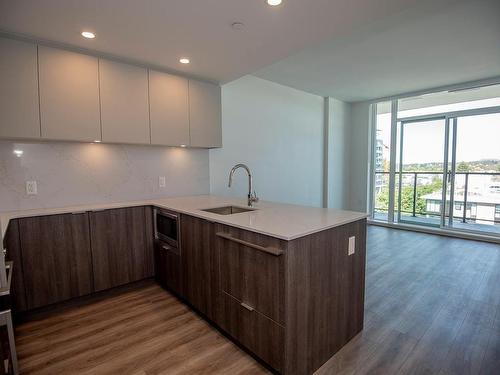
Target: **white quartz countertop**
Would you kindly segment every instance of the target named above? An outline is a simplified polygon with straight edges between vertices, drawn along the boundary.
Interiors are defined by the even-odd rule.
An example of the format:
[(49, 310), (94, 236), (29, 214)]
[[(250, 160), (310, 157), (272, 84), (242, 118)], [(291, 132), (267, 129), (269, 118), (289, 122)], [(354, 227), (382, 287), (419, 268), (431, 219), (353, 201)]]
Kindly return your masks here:
[(222, 215), (201, 211), (205, 209), (231, 205), (246, 207), (246, 199), (229, 198), (210, 195), (196, 196), (121, 202), (101, 204), (93, 204), (73, 206), (4, 212), (0, 213), (0, 221), (2, 237), (3, 239), (9, 220), (17, 218), (80, 212), (136, 206), (150, 205), (194, 216), (212, 221), (271, 236), (286, 240), (291, 240), (320, 231), (366, 218), (368, 214), (359, 212), (331, 209), (286, 204), (263, 201), (255, 204), (252, 211), (228, 215)]

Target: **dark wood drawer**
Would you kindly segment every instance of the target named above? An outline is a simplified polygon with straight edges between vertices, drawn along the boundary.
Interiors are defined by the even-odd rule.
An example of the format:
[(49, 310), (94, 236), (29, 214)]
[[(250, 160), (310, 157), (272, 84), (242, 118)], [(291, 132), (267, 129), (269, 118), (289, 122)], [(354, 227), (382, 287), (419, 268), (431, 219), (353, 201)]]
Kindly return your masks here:
[(276, 370), (282, 372), (284, 360), (284, 327), (271, 320), (257, 311), (233, 297), (224, 292), (221, 292), (221, 305), (220, 324), (223, 329), (240, 343)]
[(287, 246), (282, 240), (222, 225), (218, 225), (216, 229), (216, 241), (220, 259), (221, 289), (229, 294), (253, 307), (254, 309), (284, 326), (284, 272), (285, 260), (283, 254), (278, 254)]

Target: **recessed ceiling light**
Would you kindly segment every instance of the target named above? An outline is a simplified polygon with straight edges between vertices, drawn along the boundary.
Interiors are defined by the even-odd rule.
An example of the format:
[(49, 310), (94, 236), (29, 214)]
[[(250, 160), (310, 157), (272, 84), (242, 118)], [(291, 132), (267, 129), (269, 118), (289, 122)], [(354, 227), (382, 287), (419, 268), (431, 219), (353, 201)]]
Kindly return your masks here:
[(282, 0), (266, 0), (268, 5), (273, 6), (277, 6), (281, 4), (282, 2)]
[(231, 25), (231, 27), (235, 30), (242, 30), (244, 28), (244, 24), (241, 22), (233, 22)]
[(181, 144), (180, 147), (184, 148), (187, 146), (185, 144)]
[(88, 39), (93, 39), (95, 38), (95, 34), (92, 32), (88, 31), (84, 31), (80, 34), (84, 37)]
[(18, 157), (21, 157), (23, 154), (23, 150), (19, 150), (17, 149), (12, 152)]
[(180, 58), (179, 62), (183, 64), (189, 64), (190, 62), (191, 61), (187, 58)]
[(101, 140), (94, 140), (94, 143), (101, 143)]

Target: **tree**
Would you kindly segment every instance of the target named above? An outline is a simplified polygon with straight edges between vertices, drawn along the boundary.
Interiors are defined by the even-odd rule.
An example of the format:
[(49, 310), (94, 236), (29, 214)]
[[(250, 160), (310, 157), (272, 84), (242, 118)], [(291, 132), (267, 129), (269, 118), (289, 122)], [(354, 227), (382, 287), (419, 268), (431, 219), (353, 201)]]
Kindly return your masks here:
[(471, 169), (469, 164), (463, 161), (462, 161), (460, 162), (459, 162), (456, 168), (456, 171), (459, 172), (469, 172)]
[[(442, 189), (442, 179), (436, 175), (430, 183), (423, 185), (417, 185), (416, 190), (416, 195), (415, 210), (416, 214), (424, 215), (427, 213), (426, 208), (426, 202), (423, 196), (429, 194), (436, 192), (440, 192)], [(413, 189), (413, 185), (407, 185), (402, 187), (401, 194), (401, 211), (407, 213), (413, 213), (413, 200), (414, 194)], [(387, 211), (388, 209), (389, 192), (388, 187), (384, 187), (375, 197), (375, 206), (378, 210)], [(396, 199), (396, 206), (397, 204), (397, 197)]]

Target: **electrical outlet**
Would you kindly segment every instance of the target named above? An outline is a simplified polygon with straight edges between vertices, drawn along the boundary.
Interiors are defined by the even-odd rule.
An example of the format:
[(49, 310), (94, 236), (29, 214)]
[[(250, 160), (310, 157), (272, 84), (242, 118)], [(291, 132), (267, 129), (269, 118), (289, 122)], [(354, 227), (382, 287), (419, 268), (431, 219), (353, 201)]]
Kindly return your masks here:
[(355, 236), (351, 236), (353, 237), (349, 237), (348, 251), (348, 255), (353, 255), (355, 252)]
[(37, 181), (33, 180), (34, 181), (26, 181), (26, 194), (29, 195), (37, 195)]
[(160, 188), (164, 188), (166, 185), (166, 181), (165, 176), (159, 176), (159, 186)]

